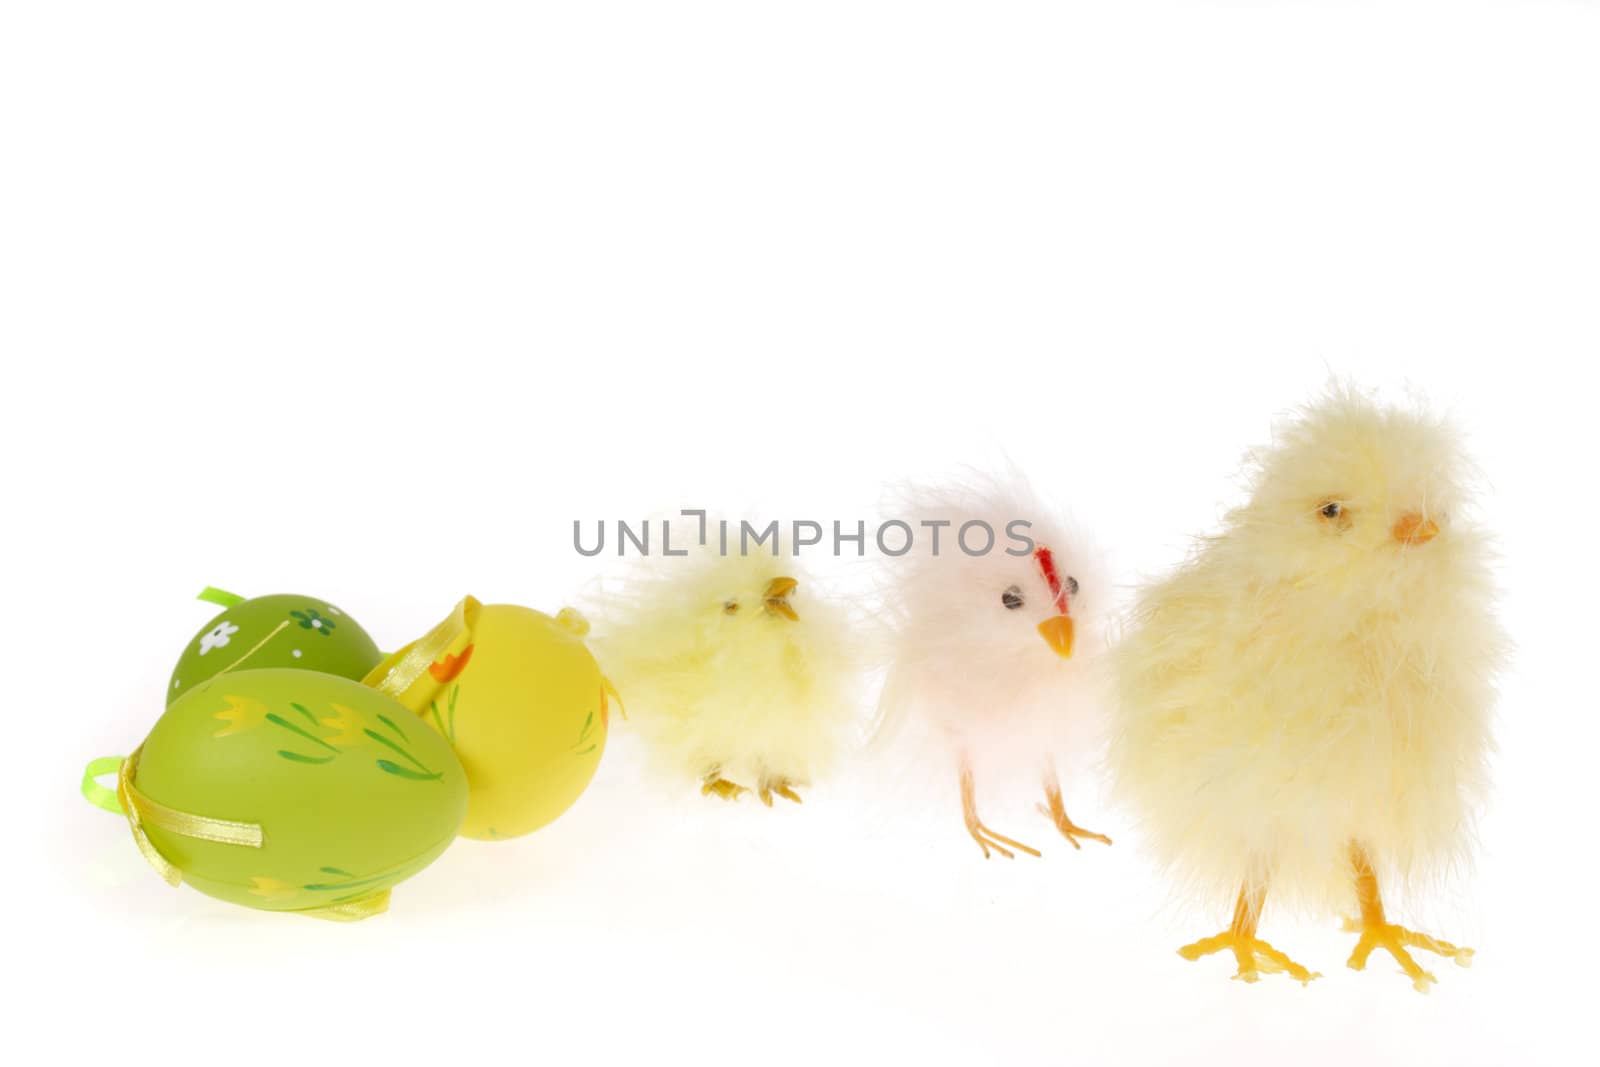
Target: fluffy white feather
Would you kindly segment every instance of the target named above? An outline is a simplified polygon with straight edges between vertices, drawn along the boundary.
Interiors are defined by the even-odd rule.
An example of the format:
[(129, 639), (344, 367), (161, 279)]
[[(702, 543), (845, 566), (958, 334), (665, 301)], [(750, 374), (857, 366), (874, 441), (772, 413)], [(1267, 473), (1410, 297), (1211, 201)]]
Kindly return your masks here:
[[(1037, 795), (1054, 776), (1059, 762), (1077, 766), (1096, 739), (1102, 687), (1099, 673), (1112, 587), (1083, 535), (1045, 508), (1019, 475), (1002, 478), (979, 474), (938, 488), (908, 488), (894, 512), (918, 533), (912, 552), (884, 560), (881, 579), (888, 623), (893, 626), (888, 669), (880, 701), (881, 733), (887, 739), (927, 731), (942, 740), (953, 796), (957, 772), (965, 765), (979, 787), (1023, 783)], [(956, 540), (962, 525), (978, 520), (996, 532), (995, 548), (979, 556), (963, 552)], [(1070, 656), (1063, 656), (1040, 629), (1061, 623), (1069, 615), (1074, 638)], [(1007, 537), (1007, 530), (1018, 519), (1031, 524), (1022, 533), (1047, 551), (1054, 589), (1040, 554)], [(934, 551), (930, 523), (942, 523), (938, 555)], [(975, 526), (972, 548), (985, 540)], [(968, 803), (969, 831), (975, 814)]]

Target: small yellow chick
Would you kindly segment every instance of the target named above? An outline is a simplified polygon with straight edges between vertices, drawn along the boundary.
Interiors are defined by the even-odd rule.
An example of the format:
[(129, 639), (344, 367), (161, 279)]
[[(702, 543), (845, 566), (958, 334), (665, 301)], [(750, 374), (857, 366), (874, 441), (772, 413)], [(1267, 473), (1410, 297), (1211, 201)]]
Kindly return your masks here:
[(659, 558), (596, 608), (595, 650), (625, 703), (627, 718), (660, 763), (699, 782), (702, 794), (733, 800), (753, 790), (768, 807), (776, 796), (800, 803), (798, 790), (823, 776), (858, 725), (863, 658), (845, 607), (819, 597), (791, 554), (774, 554), (770, 542), (742, 554), (736, 542), (723, 554), (715, 543), (683, 557)]
[(1335, 388), (1279, 431), (1273, 446), (1252, 455), (1250, 496), (1175, 574), (1141, 592), (1130, 629), (1114, 655), (1120, 700), (1109, 759), (1119, 792), (1138, 812), (1160, 857), (1214, 907), (1236, 899), (1230, 928), (1179, 950), (1187, 960), (1230, 949), (1244, 981), (1280, 971), (1306, 983), (1317, 976), (1256, 936), (1265, 897), (1315, 908), (1357, 903), (1359, 939), (1348, 965), (1359, 970), (1378, 947), (1390, 953), (1421, 992), (1434, 981), (1408, 951), (1419, 948), (1469, 964), (1472, 952), (1388, 922), (1379, 887), (1416, 886), (1447, 868), (1466, 848), (1474, 808), (1485, 790), (1494, 674), (1503, 656), (1504, 640), (1491, 611), (1493, 593), (1485, 538), (1463, 516), (1470, 470), (1448, 425), (1426, 414), (1382, 407), (1354, 388)]

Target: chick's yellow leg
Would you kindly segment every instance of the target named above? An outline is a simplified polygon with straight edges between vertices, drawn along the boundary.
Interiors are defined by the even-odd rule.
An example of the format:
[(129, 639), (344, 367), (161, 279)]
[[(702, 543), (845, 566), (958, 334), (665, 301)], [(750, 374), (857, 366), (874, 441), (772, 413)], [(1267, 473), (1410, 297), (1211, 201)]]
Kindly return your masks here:
[(973, 775), (970, 765), (963, 761), (960, 774), (960, 784), (965, 825), (969, 833), (980, 846), (985, 858), (989, 858), (991, 849), (1008, 858), (1014, 858), (1013, 849), (1038, 857), (1041, 853), (1026, 845), (990, 830), (978, 818), (975, 803), (975, 789)]
[(1111, 846), (1111, 839), (1105, 835), (1084, 829), (1074, 824), (1065, 811), (1061, 790), (1058, 782), (1053, 773), (1047, 776), (1045, 784), (1047, 800), (1047, 805), (1039, 805), (1038, 810), (1052, 820), (1059, 831), (1075, 848), (1081, 850), (1080, 837), (1098, 841)]
[(1361, 934), (1347, 965), (1353, 969), (1363, 970), (1371, 953), (1378, 947), (1388, 951), (1411, 981), (1417, 991), (1426, 993), (1437, 979), (1416, 963), (1407, 949), (1418, 948), (1453, 959), (1460, 967), (1470, 966), (1474, 951), (1387, 922), (1374, 871), (1365, 849), (1357, 844), (1351, 846), (1351, 857), (1361, 915), (1359, 919), (1345, 921), (1345, 930)]
[(724, 778), (716, 771), (704, 777), (701, 788), (702, 795), (719, 797), (725, 800), (736, 800), (749, 791), (747, 787), (741, 786)]
[(1305, 984), (1322, 975), (1306, 969), (1266, 942), (1255, 937), (1260, 911), (1265, 895), (1265, 888), (1247, 888), (1241, 888), (1231, 927), (1227, 931), (1180, 948), (1179, 955), (1190, 961), (1230, 948), (1239, 967), (1234, 979), (1254, 983), (1262, 974), (1283, 973)]
[(795, 782), (783, 777), (767, 778), (763, 777), (759, 783), (758, 794), (763, 803), (769, 807), (773, 806), (773, 796), (775, 795), (799, 804), (803, 803), (802, 797), (794, 790)]

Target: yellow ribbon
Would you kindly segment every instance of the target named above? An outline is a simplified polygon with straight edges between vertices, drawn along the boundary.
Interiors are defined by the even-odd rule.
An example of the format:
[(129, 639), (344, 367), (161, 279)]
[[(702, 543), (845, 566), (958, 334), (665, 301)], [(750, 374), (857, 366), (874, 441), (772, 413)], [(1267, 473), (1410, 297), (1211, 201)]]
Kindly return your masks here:
[[(156, 849), (144, 830), (146, 825), (168, 832), (196, 839), (259, 849), (265, 844), (263, 828), (258, 824), (225, 820), (178, 811), (154, 801), (139, 792), (133, 783), (141, 750), (137, 749), (125, 759), (111, 757), (94, 760), (86, 767), (81, 788), (84, 796), (97, 806), (126, 816), (137, 845), (147, 862), (173, 887), (181, 885), (181, 871)], [(323, 907), (296, 910), (290, 913), (340, 922), (354, 922), (387, 912), (390, 902), (390, 890), (385, 889), (356, 899)], [(118, 774), (116, 793), (99, 784), (95, 778), (114, 771)]]
[[(133, 783), (142, 746), (120, 763), (115, 797), (118, 809), (126, 816), (136, 843), (147, 862), (173, 887), (181, 884), (181, 871), (156, 849), (145, 831), (146, 824), (163, 831), (195, 839), (259, 849), (264, 846), (264, 830), (259, 824), (225, 820), (179, 811), (152, 800), (141, 793)], [(86, 797), (99, 806), (113, 811), (107, 799), (98, 794), (110, 792), (92, 781), (96, 773), (109, 773), (111, 760), (92, 761), (86, 770), (83, 789)]]
[(463, 638), (470, 635), (472, 623), (482, 605), (475, 597), (467, 596), (457, 604), (448, 617), (419, 639), (375, 668), (362, 680), (364, 684), (397, 699), (414, 711), (419, 710), (404, 697), (443, 655), (454, 650)]
[(389, 908), (391, 891), (385, 889), (378, 892), (340, 904), (317, 908), (298, 910), (291, 913), (332, 921), (347, 922), (358, 921), (386, 912)]

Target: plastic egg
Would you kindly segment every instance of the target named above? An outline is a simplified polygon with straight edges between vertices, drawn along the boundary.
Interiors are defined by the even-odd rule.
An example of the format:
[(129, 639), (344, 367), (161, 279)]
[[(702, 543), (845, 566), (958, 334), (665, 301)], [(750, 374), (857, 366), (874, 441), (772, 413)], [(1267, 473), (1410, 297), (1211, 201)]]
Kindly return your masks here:
[(265, 910), (304, 912), (332, 918), (359, 918), (384, 908), (389, 888), (429, 865), (456, 836), (467, 809), (467, 780), (450, 746), (391, 698), (349, 679), (304, 670), (268, 669), (231, 672), (197, 685), (171, 704), (122, 771), (122, 806), (134, 808), (136, 836), (158, 870), (218, 899)]
[(454, 747), (470, 782), (470, 800), (462, 834), (478, 839), (505, 839), (529, 833), (555, 820), (575, 802), (592, 779), (604, 749), (608, 725), (607, 683), (583, 640), (588, 628), (582, 617), (568, 608), (555, 618), (527, 608), (510, 605), (483, 605), (469, 596), (432, 633), (390, 656), (366, 680), (411, 708)]
[(208, 588), (201, 598), (226, 605), (225, 610), (207, 623), (188, 643), (173, 672), (167, 690), (168, 704), (202, 682), (223, 672), (281, 667), (311, 670), (360, 681), (381, 659), (381, 653), (367, 632), (338, 608), (319, 598), (290, 594), (272, 595), (246, 599)]

